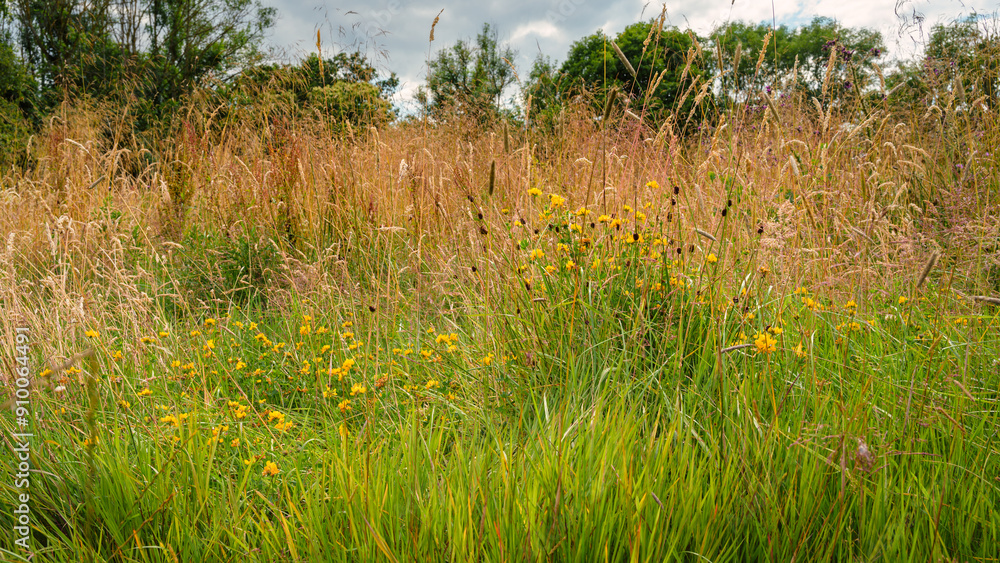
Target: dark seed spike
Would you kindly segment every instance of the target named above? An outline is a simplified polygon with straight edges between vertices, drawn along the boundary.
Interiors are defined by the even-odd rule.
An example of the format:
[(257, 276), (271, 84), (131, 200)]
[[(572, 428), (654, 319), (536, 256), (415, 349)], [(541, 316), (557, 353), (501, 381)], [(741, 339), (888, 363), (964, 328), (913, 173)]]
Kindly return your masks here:
[[(496, 162), (495, 160), (491, 162), (489, 176), (489, 180), (488, 195), (491, 196), (493, 195), (494, 191), (496, 176)], [(505, 142), (506, 140), (506, 134), (505, 136)]]

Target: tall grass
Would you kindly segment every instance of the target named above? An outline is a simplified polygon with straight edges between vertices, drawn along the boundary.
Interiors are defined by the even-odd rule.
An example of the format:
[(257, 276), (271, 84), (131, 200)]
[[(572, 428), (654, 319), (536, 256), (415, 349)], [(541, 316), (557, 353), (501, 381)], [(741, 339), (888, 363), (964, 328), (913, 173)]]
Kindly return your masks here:
[[(333, 134), (321, 115), (288, 117), (267, 97), (228, 116), (204, 99), (194, 101), (148, 150), (127, 138), (102, 135), (112, 108), (66, 105), (32, 145), (38, 166), (4, 175), (0, 293), (7, 345), (0, 356), (11, 367), (15, 324), (30, 326), (35, 339), (33, 512), (35, 560), (193, 561), (200, 560), (854, 560), (996, 559), (1000, 555), (996, 308), (973, 297), (998, 295), (995, 156), (1000, 130), (994, 113), (944, 100), (915, 114), (808, 99), (792, 94), (727, 113), (683, 136), (677, 123), (657, 128), (614, 104), (596, 125), (587, 103), (570, 103), (550, 132), (512, 123), (405, 123)], [(3, 456), (3, 494), (13, 499), (12, 456)], [(0, 541), (5, 560), (25, 559), (8, 533)]]

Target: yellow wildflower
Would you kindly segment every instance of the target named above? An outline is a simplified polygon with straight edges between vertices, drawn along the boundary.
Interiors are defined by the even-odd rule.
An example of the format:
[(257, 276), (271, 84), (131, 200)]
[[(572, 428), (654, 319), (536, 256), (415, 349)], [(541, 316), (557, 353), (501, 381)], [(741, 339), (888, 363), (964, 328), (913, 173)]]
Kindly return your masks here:
[(766, 333), (758, 333), (755, 338), (754, 345), (759, 353), (770, 353), (775, 351), (777, 342), (775, 339), (765, 332)]

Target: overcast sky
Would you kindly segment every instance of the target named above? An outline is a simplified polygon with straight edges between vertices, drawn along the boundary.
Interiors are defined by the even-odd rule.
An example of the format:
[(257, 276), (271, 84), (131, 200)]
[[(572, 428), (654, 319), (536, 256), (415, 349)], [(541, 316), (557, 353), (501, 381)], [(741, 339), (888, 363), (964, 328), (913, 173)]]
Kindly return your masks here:
[[(411, 105), (413, 92), (425, 81), (427, 57), (459, 40), (473, 38), (486, 21), (497, 27), (500, 38), (519, 53), (515, 63), (522, 78), (539, 52), (552, 57), (557, 64), (565, 59), (571, 43), (600, 29), (613, 36), (630, 24), (658, 16), (663, 4), (638, 0), (384, 0), (262, 0), (278, 10), (277, 22), (268, 39), (283, 59), (290, 62), (316, 50), (316, 32), (321, 31), (324, 54), (361, 50), (381, 69), (396, 72), (402, 83), (395, 102), (405, 108)], [(705, 35), (718, 25), (731, 21), (770, 22), (797, 27), (818, 15), (835, 18), (846, 26), (875, 28), (882, 32), (892, 56), (908, 57), (919, 49), (919, 27), (909, 26), (901, 33), (901, 25), (912, 21), (914, 13), (922, 15), (925, 32), (933, 23), (946, 22), (969, 13), (992, 14), (1000, 10), (1000, 0), (677, 0), (667, 3), (667, 23)], [(429, 41), (429, 32), (434, 18), (443, 8), (432, 45)]]

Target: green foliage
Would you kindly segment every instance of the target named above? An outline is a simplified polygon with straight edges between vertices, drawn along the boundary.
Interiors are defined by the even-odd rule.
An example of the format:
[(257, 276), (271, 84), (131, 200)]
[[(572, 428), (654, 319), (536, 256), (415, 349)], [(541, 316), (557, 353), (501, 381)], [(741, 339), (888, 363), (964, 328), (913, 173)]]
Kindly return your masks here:
[(274, 9), (265, 7), (257, 0), (146, 0), (120, 5), (109, 0), (81, 3), (70, 0), (17, 0), (12, 3), (17, 35), (26, 58), (39, 82), (43, 96), (43, 107), (50, 108), (67, 95), (139, 101), (136, 106), (145, 120), (169, 113), (179, 99), (213, 76), (222, 76), (252, 60), (266, 30), (273, 25)]
[(26, 149), (27, 139), (40, 120), (37, 108), (36, 83), (23, 62), (17, 57), (7, 36), (0, 34), (0, 169), (13, 164), (24, 164), (27, 158)]
[(995, 31), (982, 28), (975, 13), (964, 18), (946, 25), (940, 24), (933, 26), (925, 53), (926, 57), (925, 63), (928, 73), (933, 75), (934, 89), (939, 93), (948, 88), (956, 90), (956, 94), (970, 102), (982, 96), (989, 108), (997, 107), (997, 98), (1000, 79), (1000, 36)]
[[(795, 72), (797, 80), (795, 86), (810, 96), (823, 98), (825, 82), (827, 96), (838, 99), (863, 91), (870, 85), (874, 75), (872, 64), (881, 58), (885, 50), (883, 40), (879, 32), (865, 28), (847, 28), (830, 18), (816, 17), (809, 24), (793, 30), (785, 26), (775, 27), (767, 45), (767, 50), (762, 59), (760, 52), (772, 27), (768, 23), (752, 24), (740, 21), (716, 28), (710, 35), (713, 73), (722, 74), (721, 87), (725, 99), (740, 100), (753, 91), (758, 91), (768, 85), (777, 86), (781, 78)], [(828, 80), (827, 71), (832, 55), (834, 63)]]
[(268, 28), (273, 25), (275, 9), (265, 7), (257, 0), (150, 0), (149, 55), (152, 62), (152, 72), (155, 100), (174, 99), (189, 91), (202, 79), (210, 73), (224, 73), (237, 66), (241, 58), (253, 53)]
[(112, 2), (104, 0), (91, 3), (80, 3), (73, 0), (18, 0), (14, 3), (16, 16), (16, 29), (25, 58), (32, 68), (42, 90), (43, 106), (48, 108), (61, 101), (64, 95), (62, 90), (67, 89), (77, 94), (87, 93), (98, 96), (108, 95), (123, 85), (127, 67), (134, 68), (134, 60), (127, 65), (124, 45), (115, 41)]
[(1000, 43), (997, 33), (976, 15), (973, 14), (948, 24), (938, 24), (932, 27), (923, 59), (916, 61), (901, 61), (886, 77), (887, 87), (892, 93), (889, 100), (890, 106), (900, 113), (923, 111), (929, 105), (944, 102), (949, 96), (952, 103), (960, 106), (977, 101), (992, 109), (997, 106), (997, 89), (1000, 84)]
[(477, 119), (489, 119), (501, 112), (501, 103), (504, 90), (515, 80), (515, 74), (508, 61), (513, 61), (517, 53), (509, 47), (500, 47), (497, 31), (486, 22), (473, 44), (462, 39), (450, 48), (440, 51), (435, 59), (428, 62), (427, 87), (419, 89), (416, 98), (425, 113), (439, 120), (452, 113), (471, 116)]
[(384, 124), (390, 120), (391, 110), (389, 103), (379, 96), (378, 89), (370, 84), (340, 81), (329, 86), (315, 87), (309, 92), (309, 106), (330, 117), (337, 122), (366, 123)]
[(608, 91), (613, 87), (627, 94), (631, 102), (657, 123), (671, 114), (682, 124), (693, 118), (702, 117), (710, 100), (696, 101), (706, 75), (703, 59), (697, 55), (692, 35), (675, 29), (662, 29), (655, 20), (630, 25), (613, 39), (635, 71), (635, 77), (616, 54), (609, 38), (599, 31), (574, 43), (559, 70), (558, 76), (554, 75), (551, 63), (543, 59), (537, 60), (530, 77), (527, 91), (533, 96), (532, 118), (548, 113), (574, 95), (586, 92), (593, 95), (595, 111), (600, 111)]
[(262, 102), (280, 113), (298, 114), (308, 110), (318, 112), (335, 123), (348, 122), (355, 125), (388, 123), (394, 116), (389, 98), (398, 86), (399, 82), (395, 74), (383, 77), (361, 52), (341, 53), (321, 61), (316, 54), (311, 54), (297, 66), (285, 65), (263, 65), (249, 69), (222, 91), (222, 96), (242, 106), (252, 107)]
[(523, 92), (524, 101), (528, 115), (536, 126), (541, 126), (547, 130), (551, 128), (562, 106), (566, 101), (560, 82), (562, 78), (551, 58), (539, 54), (534, 61)]
[(198, 307), (204, 304), (215, 308), (228, 307), (230, 303), (244, 308), (264, 310), (267, 306), (268, 289), (277, 283), (275, 275), (279, 267), (280, 259), (275, 247), (252, 231), (234, 236), (220, 237), (195, 233), (189, 233), (185, 240), (185, 250), (176, 263), (177, 275), (188, 306)]

